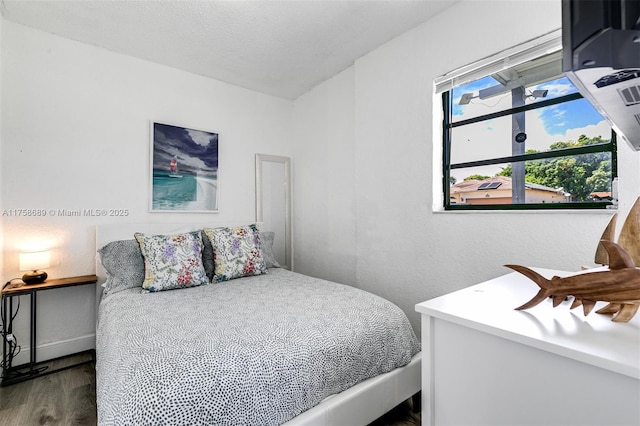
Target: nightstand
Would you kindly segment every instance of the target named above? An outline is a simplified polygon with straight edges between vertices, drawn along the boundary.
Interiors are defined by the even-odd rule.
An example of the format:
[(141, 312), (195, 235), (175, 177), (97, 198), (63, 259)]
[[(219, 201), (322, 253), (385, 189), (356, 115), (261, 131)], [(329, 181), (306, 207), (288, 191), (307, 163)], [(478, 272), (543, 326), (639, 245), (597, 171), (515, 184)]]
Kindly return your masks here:
[[(50, 370), (45, 367), (37, 367), (36, 358), (36, 335), (37, 313), (37, 296), (38, 292), (66, 287), (95, 284), (98, 280), (96, 275), (81, 276), (56, 279), (50, 279), (42, 283), (29, 285), (25, 284), (10, 285), (2, 291), (3, 337), (12, 333), (12, 325), (13, 299), (18, 296), (29, 295), (30, 299), (30, 363), (14, 367), (12, 365), (12, 357), (7, 353), (10, 349), (8, 340), (4, 339), (3, 344), (3, 365), (1, 386), (8, 385), (66, 369), (91, 361), (87, 361), (77, 364), (70, 365), (56, 370)], [(91, 349), (92, 356), (94, 360), (94, 351)]]

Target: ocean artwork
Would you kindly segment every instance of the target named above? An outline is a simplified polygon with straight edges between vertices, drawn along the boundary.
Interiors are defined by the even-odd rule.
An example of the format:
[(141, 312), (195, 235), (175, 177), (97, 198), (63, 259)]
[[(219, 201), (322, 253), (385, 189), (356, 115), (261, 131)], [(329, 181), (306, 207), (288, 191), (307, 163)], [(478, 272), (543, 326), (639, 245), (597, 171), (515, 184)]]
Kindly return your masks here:
[(160, 123), (152, 123), (152, 165), (151, 212), (218, 212), (218, 133), (204, 131)]

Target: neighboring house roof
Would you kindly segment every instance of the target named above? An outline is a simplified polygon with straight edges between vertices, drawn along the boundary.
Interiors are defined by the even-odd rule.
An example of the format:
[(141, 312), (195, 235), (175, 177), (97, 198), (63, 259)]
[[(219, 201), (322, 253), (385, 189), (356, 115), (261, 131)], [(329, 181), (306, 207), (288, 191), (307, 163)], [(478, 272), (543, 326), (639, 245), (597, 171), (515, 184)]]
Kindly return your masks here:
[[(474, 179), (460, 182), (453, 185), (450, 190), (450, 194), (463, 193), (468, 192), (497, 189), (502, 190), (512, 190), (512, 184), (511, 177), (503, 176), (496, 176), (494, 177), (482, 180), (478, 180)], [(525, 182), (525, 188), (564, 194), (566, 196), (570, 196), (570, 194), (564, 192), (562, 188), (557, 188), (557, 189), (529, 182)]]

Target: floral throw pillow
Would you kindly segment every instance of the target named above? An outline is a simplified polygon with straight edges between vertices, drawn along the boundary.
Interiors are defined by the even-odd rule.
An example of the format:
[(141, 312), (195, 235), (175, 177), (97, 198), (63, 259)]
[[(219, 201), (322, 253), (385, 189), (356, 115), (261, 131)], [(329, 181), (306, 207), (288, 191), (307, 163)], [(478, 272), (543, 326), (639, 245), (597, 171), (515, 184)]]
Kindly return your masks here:
[(209, 283), (202, 261), (203, 244), (200, 232), (191, 232), (182, 234), (168, 235), (147, 235), (140, 233), (134, 233), (135, 237), (139, 244), (144, 259), (145, 271), (145, 277), (142, 285), (143, 289), (153, 292), (178, 288), (190, 287)]
[(214, 266), (214, 282), (225, 281), (240, 277), (264, 274), (268, 271), (262, 254), (260, 234), (255, 224), (247, 226), (226, 228), (205, 228), (204, 231), (213, 246)]

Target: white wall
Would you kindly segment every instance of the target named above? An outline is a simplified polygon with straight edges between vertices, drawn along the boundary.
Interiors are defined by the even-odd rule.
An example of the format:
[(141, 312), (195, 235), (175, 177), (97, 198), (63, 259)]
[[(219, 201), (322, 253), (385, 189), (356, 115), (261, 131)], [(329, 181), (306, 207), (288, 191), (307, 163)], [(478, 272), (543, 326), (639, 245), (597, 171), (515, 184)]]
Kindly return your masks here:
[(311, 275), (351, 285), (356, 285), (356, 194), (355, 179), (356, 173), (354, 135), (354, 69), (350, 68), (325, 82), (296, 100), (293, 115), (294, 184), (293, 209), (295, 269)]
[(620, 183), (619, 184), (619, 193), (620, 201), (618, 209), (619, 213), (619, 217), (617, 221), (617, 232), (619, 232), (627, 216), (628, 212), (640, 195), (640, 152), (631, 149), (629, 144), (620, 140), (618, 143), (618, 171)]
[[(3, 228), (4, 218), (0, 213), (0, 271), (4, 271), (4, 235)], [(2, 40), (3, 40), (2, 31), (4, 20), (0, 15), (0, 99), (3, 99), (3, 92), (1, 83), (2, 79), (3, 58), (3, 54), (1, 46), (3, 45)], [(3, 154), (2, 119), (1, 121), (2, 113), (2, 102), (0, 102), (0, 164), (2, 164)], [(0, 192), (0, 212), (2, 212), (4, 204), (2, 195)], [(6, 276), (0, 277), (0, 284), (4, 285)], [(0, 173), (0, 189), (2, 186), (2, 173)]]
[[(572, 270), (592, 261), (597, 241), (610, 215), (584, 212), (486, 213), (432, 213), (432, 188), (433, 140), (431, 86), (434, 77), (560, 26), (560, 2), (519, 1), (467, 2), (460, 4), (358, 60), (356, 64), (292, 102), (262, 95), (226, 84), (36, 31), (0, 19), (0, 189), (0, 208), (128, 208), (132, 214), (126, 218), (4, 218), (4, 255), (0, 254), (5, 279), (18, 275), (17, 252), (23, 243), (46, 241), (54, 248), (50, 277), (94, 273), (94, 226), (100, 223), (212, 221), (228, 221), (254, 217), (254, 156), (255, 152), (293, 157), (295, 270), (368, 289), (401, 305), (418, 330), (415, 303), (508, 272), (501, 264), (516, 263)], [(220, 132), (221, 177), (220, 214), (148, 214), (149, 120), (171, 123)], [(93, 289), (86, 287), (41, 294), (39, 344), (68, 348), (77, 340), (84, 344), (93, 336)], [(640, 192), (640, 154), (620, 145), (621, 213), (625, 214)], [(17, 336), (24, 343), (29, 304), (23, 303)], [(537, 26), (523, 24), (522, 17)]]
[[(419, 330), (419, 316), (413, 311), (416, 303), (510, 272), (501, 265), (511, 263), (577, 271), (583, 264), (592, 264), (597, 242), (610, 217), (609, 212), (435, 213), (431, 210), (433, 193), (433, 145), (442, 143), (433, 137), (432, 113), (440, 105), (432, 105), (433, 79), (449, 71), (561, 27), (560, 2), (556, 1), (467, 1), (455, 5), (430, 21), (404, 34), (361, 58), (340, 79), (327, 81), (296, 101), (294, 109), (295, 154), (296, 168), (295, 262), (298, 271), (327, 278), (336, 275), (355, 276), (355, 285), (395, 301), (409, 316), (415, 329)], [(620, 146), (622, 211), (639, 195), (638, 154)], [(345, 245), (333, 231), (338, 228), (348, 230), (350, 237)], [(337, 211), (334, 200), (348, 199), (355, 194), (355, 199)], [(330, 156), (324, 151), (339, 144), (341, 155)], [(328, 180), (335, 173), (345, 179)], [(345, 165), (352, 168), (350, 172), (342, 170)], [(340, 96), (331, 96), (339, 88)]]
[[(52, 267), (46, 271), (54, 278), (95, 273), (95, 225), (105, 223), (215, 221), (255, 220), (254, 153), (291, 156), (290, 129), (292, 102), (243, 89), (210, 79), (125, 56), (4, 21), (2, 25), (2, 97), (1, 162), (2, 208), (7, 209), (129, 209), (128, 217), (9, 217), (4, 217), (4, 276), (21, 276), (17, 265), (18, 250), (30, 244), (44, 243), (52, 248)], [(217, 132), (220, 136), (219, 214), (148, 213), (150, 120)], [(39, 345), (87, 336), (93, 338), (94, 290), (89, 286), (42, 293), (39, 299)], [(28, 303), (23, 303), (20, 316), (23, 333), (26, 329)], [(20, 335), (18, 339), (28, 347), (28, 335)]]

